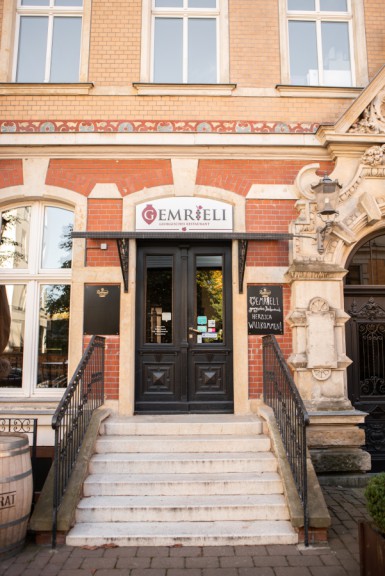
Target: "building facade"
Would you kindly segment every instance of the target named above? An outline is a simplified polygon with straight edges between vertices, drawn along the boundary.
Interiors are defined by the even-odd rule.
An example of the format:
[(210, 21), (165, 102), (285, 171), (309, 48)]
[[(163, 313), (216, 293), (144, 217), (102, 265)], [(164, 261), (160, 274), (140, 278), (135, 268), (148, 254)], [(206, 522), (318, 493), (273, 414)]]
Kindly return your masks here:
[[(310, 415), (309, 444), (318, 472), (355, 472), (385, 468), (384, 315), (385, 176), (384, 159), (384, 13), (378, 0), (163, 0), (1, 0), (0, 5), (0, 207), (2, 215), (2, 241), (0, 251), (1, 313), (0, 411), (4, 417), (38, 416), (40, 456), (52, 451), (51, 417), (92, 333), (106, 335), (106, 403), (123, 416), (138, 413), (202, 412), (254, 413), (263, 393), (262, 334), (274, 331)], [(339, 184), (338, 213), (327, 227), (319, 214), (314, 188), (326, 174)]]

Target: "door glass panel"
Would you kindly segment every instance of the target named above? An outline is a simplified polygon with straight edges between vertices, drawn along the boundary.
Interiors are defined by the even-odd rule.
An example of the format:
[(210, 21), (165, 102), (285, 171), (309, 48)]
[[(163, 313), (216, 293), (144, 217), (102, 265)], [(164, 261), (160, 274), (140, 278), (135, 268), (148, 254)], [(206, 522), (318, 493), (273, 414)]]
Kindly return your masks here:
[(146, 323), (145, 338), (145, 343), (158, 344), (167, 344), (173, 342), (173, 319), (172, 314), (173, 292), (173, 260), (172, 256), (154, 256), (146, 256), (146, 308), (145, 319)]
[(351, 261), (348, 274), (346, 277), (346, 285), (385, 285), (385, 235), (381, 235), (367, 242), (360, 247), (354, 255)]
[(41, 286), (40, 297), (39, 330), (38, 369), (37, 386), (40, 388), (62, 388), (67, 386), (68, 354), (69, 316), (70, 294), (70, 285), (45, 285)]
[(1, 215), (0, 259), (0, 268), (20, 269), (24, 269), (28, 267), (28, 257), (30, 226), (30, 220), (31, 208), (26, 206), (5, 211)]
[(196, 330), (202, 333), (197, 336), (197, 343), (221, 343), (224, 341), (223, 324), (223, 256), (197, 256), (196, 261)]
[(23, 351), (25, 320), (25, 309), (26, 285), (8, 285), (6, 286), (0, 286), (0, 388), (22, 388), (22, 383)]

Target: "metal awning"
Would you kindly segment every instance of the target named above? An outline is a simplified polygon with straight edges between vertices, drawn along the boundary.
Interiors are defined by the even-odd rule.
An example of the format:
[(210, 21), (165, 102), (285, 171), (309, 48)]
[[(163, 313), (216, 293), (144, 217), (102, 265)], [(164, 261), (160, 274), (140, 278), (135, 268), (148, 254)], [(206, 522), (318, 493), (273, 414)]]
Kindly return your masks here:
[(293, 235), (289, 233), (280, 233), (232, 232), (221, 233), (197, 232), (166, 232), (162, 233), (156, 232), (124, 231), (73, 231), (71, 237), (98, 240), (115, 240), (117, 243), (124, 285), (124, 291), (128, 293), (128, 277), (129, 257), (128, 240), (132, 239), (141, 240), (161, 240), (165, 241), (176, 240), (190, 241), (199, 240), (207, 242), (229, 241), (238, 240), (238, 273), (239, 293), (243, 293), (243, 284), (247, 253), (248, 245), (248, 241), (287, 241), (292, 239)]

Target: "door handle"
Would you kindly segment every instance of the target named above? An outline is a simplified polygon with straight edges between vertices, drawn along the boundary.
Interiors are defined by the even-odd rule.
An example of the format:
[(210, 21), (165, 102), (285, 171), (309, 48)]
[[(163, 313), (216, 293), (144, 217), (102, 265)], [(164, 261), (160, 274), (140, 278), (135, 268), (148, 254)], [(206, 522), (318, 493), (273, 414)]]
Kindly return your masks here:
[(201, 334), (201, 332), (200, 331), (193, 328), (194, 327), (189, 327), (189, 331), (197, 334)]

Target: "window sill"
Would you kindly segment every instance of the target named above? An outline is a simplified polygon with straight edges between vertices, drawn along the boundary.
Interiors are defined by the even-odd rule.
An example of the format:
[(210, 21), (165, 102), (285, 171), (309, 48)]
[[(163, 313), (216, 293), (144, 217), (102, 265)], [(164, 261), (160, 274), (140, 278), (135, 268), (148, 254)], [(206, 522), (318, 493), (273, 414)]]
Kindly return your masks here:
[(60, 95), (87, 95), (93, 87), (93, 83), (0, 83), (0, 95)]
[(206, 96), (231, 96), (232, 92), (236, 88), (236, 84), (181, 84), (159, 83), (147, 83), (137, 82), (132, 85), (137, 91), (138, 95), (145, 96), (161, 96), (166, 95), (175, 96), (179, 95), (186, 96), (195, 96), (199, 95)]
[(359, 87), (343, 87), (321, 86), (311, 86), (289, 85), (276, 85), (276, 89), (282, 97), (311, 98), (349, 98), (354, 99), (362, 92), (363, 88)]

